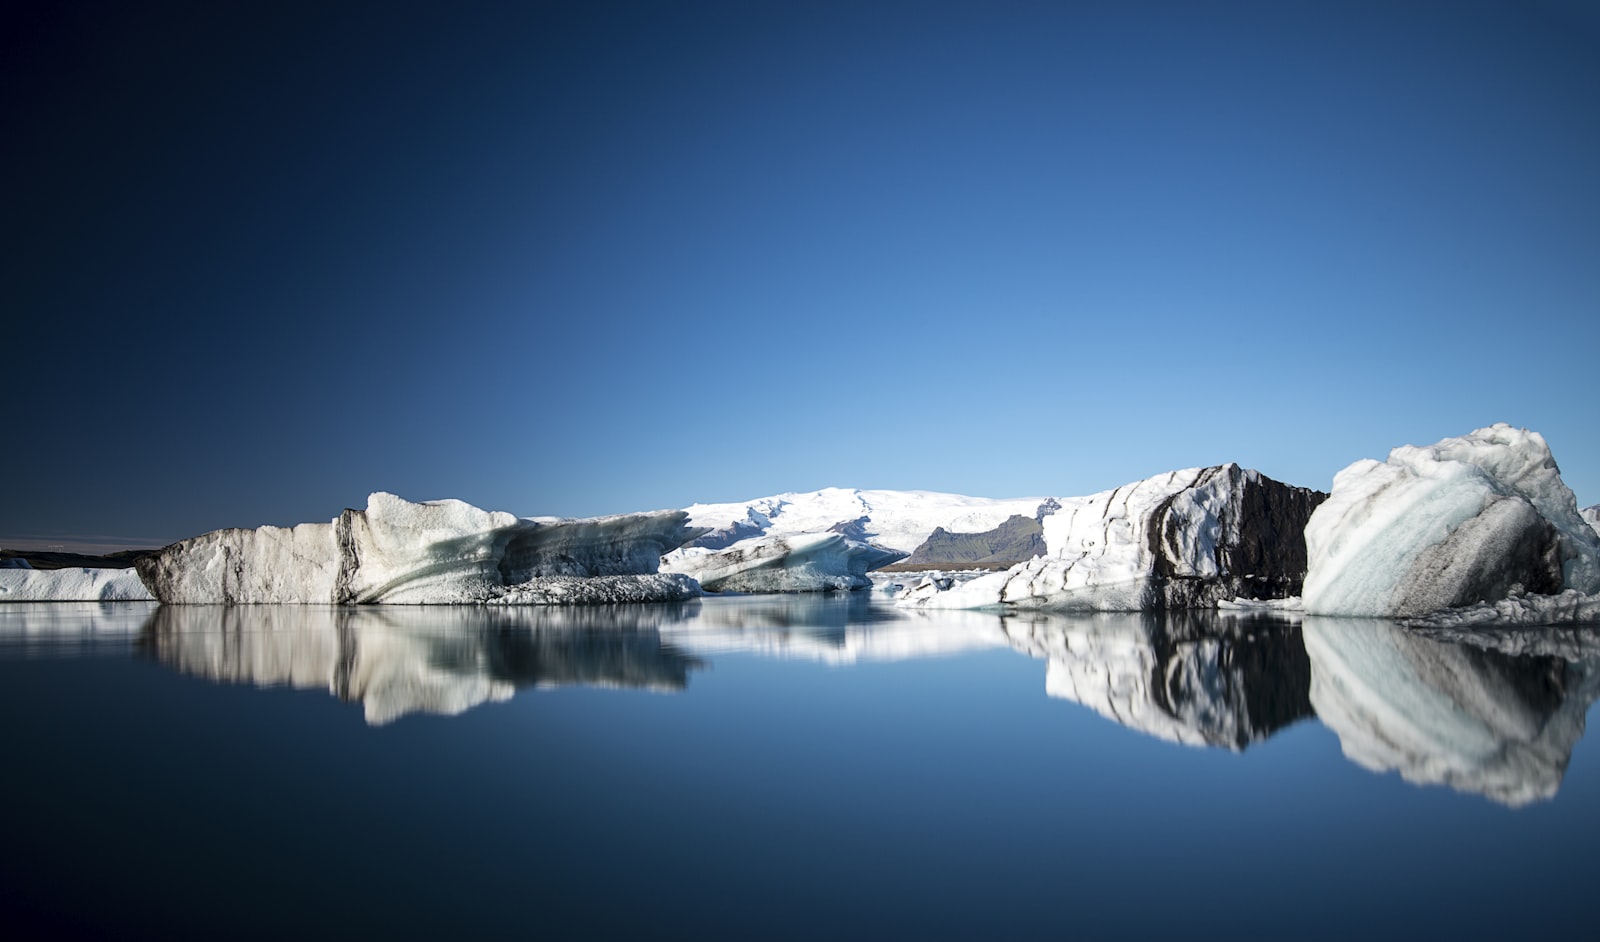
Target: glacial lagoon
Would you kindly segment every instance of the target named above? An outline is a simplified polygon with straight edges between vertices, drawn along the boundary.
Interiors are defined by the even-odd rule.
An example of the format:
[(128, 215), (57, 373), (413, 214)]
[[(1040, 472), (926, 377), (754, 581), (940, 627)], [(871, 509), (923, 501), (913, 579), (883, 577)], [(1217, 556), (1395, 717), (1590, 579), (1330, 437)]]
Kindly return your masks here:
[(1567, 937), (1587, 931), (1600, 814), (1600, 750), (1582, 735), (1600, 692), (1600, 634), (1580, 630), (1470, 644), (1381, 622), (1218, 614), (1063, 616), (904, 611), (871, 594), (709, 598), (684, 604), (575, 608), (57, 605), (0, 605), (1, 787), (8, 810), (0, 888), (6, 937), (371, 937), (1004, 938)]

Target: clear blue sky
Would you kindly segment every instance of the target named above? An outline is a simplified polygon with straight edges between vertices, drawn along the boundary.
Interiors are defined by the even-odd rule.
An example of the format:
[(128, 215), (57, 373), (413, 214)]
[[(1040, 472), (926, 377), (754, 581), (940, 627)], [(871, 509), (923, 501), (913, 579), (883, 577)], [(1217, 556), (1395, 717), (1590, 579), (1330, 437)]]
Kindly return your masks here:
[(1600, 346), (1600, 18), (1584, 3), (1492, 3), (824, 3), (479, 3), (41, 4), (0, 14), (4, 136), (3, 371), (8, 416), (0, 540), (162, 542), (216, 528), (327, 519), (378, 489), (529, 514), (604, 514), (839, 485), (944, 490), (990, 496), (1085, 494), (1176, 467), (1236, 461), (1292, 483), (1325, 488), (1348, 462), (1502, 421), (1544, 432), (1581, 504), (1600, 502), (1600, 415), (1593, 372)]

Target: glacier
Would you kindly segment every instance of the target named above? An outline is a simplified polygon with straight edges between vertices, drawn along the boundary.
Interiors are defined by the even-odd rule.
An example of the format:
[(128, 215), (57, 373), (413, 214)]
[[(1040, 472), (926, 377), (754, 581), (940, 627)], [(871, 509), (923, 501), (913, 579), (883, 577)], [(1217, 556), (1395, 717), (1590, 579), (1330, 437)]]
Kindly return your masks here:
[(708, 591), (785, 592), (865, 588), (871, 583), (864, 574), (916, 553), (938, 533), (947, 541), (950, 536), (978, 536), (1003, 529), (1017, 515), (1033, 520), (1055, 504), (1051, 498), (990, 499), (937, 492), (828, 488), (816, 491), (788, 493), (741, 502), (692, 505), (685, 509), (691, 525), (709, 530), (663, 560), (662, 570), (695, 576)]
[(1600, 536), (1578, 512), (1575, 497), (1564, 483), (1544, 438), (1537, 433), (1500, 424), (1424, 447), (1406, 445), (1393, 449), (1384, 463), (1368, 459), (1351, 464), (1335, 477), (1332, 494), (1312, 515), (1304, 533), (1310, 560), (1302, 596), (1309, 614), (1403, 618), (1508, 599), (1515, 592), (1544, 597), (1570, 590), (1589, 595), (1600, 592)]
[[(455, 499), (415, 503), (384, 492), (374, 492), (365, 511), (347, 510), (331, 522), (215, 531), (175, 543), (137, 561), (138, 575), (155, 599), (170, 603), (431, 604), (531, 601), (677, 600), (693, 590), (682, 580), (656, 578), (661, 556), (698, 535), (680, 510), (581, 519), (519, 518), (509, 513), (485, 511)], [(576, 579), (607, 576), (607, 582), (578, 587)]]
[(1406, 781), (1479, 794), (1506, 805), (1520, 806), (1556, 795), (1574, 746), (1583, 735), (1587, 710), (1600, 694), (1600, 659), (1592, 649), (1571, 659), (1545, 654), (1513, 655), (1438, 639), (1384, 620), (1307, 616), (1301, 627), (1311, 670), (1310, 700), (1320, 720), (1337, 734), (1345, 757), (1375, 772), (1396, 771)]
[(0, 602), (145, 601), (154, 599), (134, 569), (71, 568), (50, 570), (14, 567), (0, 569)]
[(1235, 464), (1173, 471), (1086, 497), (1065, 499), (1041, 521), (1048, 554), (1000, 572), (952, 585), (932, 578), (898, 596), (901, 604), (945, 608), (1013, 607), (1089, 611), (1138, 611), (1210, 607), (1228, 599), (1286, 599), (1299, 594), (1307, 560), (1302, 531), (1312, 511), (1326, 496), (1313, 490), (1287, 485)]
[(904, 557), (901, 552), (846, 538), (838, 533), (824, 532), (742, 539), (721, 550), (689, 546), (662, 559), (663, 570), (693, 578), (708, 592), (803, 592), (868, 588), (872, 584), (866, 573)]

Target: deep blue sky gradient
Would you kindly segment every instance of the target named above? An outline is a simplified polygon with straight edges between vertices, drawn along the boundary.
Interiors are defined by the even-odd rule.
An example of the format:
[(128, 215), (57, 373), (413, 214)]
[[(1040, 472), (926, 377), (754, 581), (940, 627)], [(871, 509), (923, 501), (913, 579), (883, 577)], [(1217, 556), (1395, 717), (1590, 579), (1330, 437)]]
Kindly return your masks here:
[(217, 527), (327, 519), (376, 489), (538, 515), (622, 512), (836, 485), (944, 490), (990, 496), (1085, 494), (1173, 468), (1234, 460), (1289, 482), (1324, 488), (1345, 464), (1502, 420), (1544, 432), (1581, 504), (1600, 502), (1600, 419), (1592, 372), (1600, 342), (1600, 18), (1580, 3), (1339, 3), (703, 3), (47, 4), (0, 14), (5, 139), (2, 369), (9, 395), (0, 541), (161, 543)]

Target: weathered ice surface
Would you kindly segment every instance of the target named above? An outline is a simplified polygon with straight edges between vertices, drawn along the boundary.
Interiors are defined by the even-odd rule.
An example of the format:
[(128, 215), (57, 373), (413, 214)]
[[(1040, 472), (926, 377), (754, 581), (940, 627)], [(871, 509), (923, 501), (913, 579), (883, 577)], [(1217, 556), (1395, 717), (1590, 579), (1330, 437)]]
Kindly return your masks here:
[(930, 568), (951, 568), (965, 564), (1018, 563), (1046, 553), (1048, 549), (1043, 536), (1043, 528), (1038, 520), (1020, 515), (1014, 515), (993, 529), (976, 533), (953, 533), (940, 526), (904, 561), (906, 565), (921, 565)]
[(411, 713), (456, 714), (482, 703), (507, 700), (520, 688), (579, 684), (672, 692), (685, 688), (688, 672), (702, 663), (660, 640), (659, 626), (686, 617), (682, 606), (598, 606), (579, 608), (483, 608), (437, 609), (312, 606), (161, 606), (144, 627), (142, 642), (158, 661), (180, 671), (223, 682), (326, 690), (343, 701), (362, 703), (368, 723), (379, 725)]
[(1048, 661), (1046, 688), (1048, 695), (1077, 702), (1122, 725), (1165, 740), (1190, 745), (1242, 749), (1313, 713), (1309, 697), (1310, 670), (1298, 628), (1290, 623), (1259, 618), (1198, 618), (1188, 613), (1098, 613), (1073, 616), (1033, 613), (1004, 617), (1004, 629), (1015, 648)]
[(0, 568), (0, 602), (149, 601), (153, 597), (132, 569), (87, 569), (79, 568), (44, 570), (25, 568)]
[(687, 548), (662, 559), (663, 570), (693, 577), (709, 592), (800, 592), (867, 588), (872, 584), (866, 573), (903, 557), (902, 553), (850, 539), (838, 533), (821, 532), (740, 541), (724, 549)]
[(640, 575), (575, 576), (537, 576), (525, 582), (501, 590), (499, 594), (488, 600), (489, 604), (506, 605), (534, 604), (555, 605), (584, 605), (652, 602), (682, 602), (702, 595), (702, 586), (692, 578), (683, 574), (659, 573)]
[(1600, 693), (1600, 659), (1571, 660), (1545, 655), (1516, 656), (1429, 638), (1390, 622), (1373, 619), (1306, 617), (1301, 628), (1311, 665), (1311, 701), (1321, 721), (1338, 735), (1344, 756), (1373, 771), (1396, 770), (1408, 783), (1444, 785), (1515, 806), (1555, 796), (1575, 744), (1583, 736), (1585, 713)]
[(1144, 611), (1211, 607), (1227, 599), (1285, 599), (1299, 594), (1307, 562), (1302, 532), (1307, 519), (1325, 494), (1284, 484), (1234, 464), (1171, 472), (1087, 497), (1067, 499), (1041, 522), (1049, 555), (949, 588), (932, 581), (902, 594), (903, 604), (958, 608), (998, 606), (1093, 611)]
[[(138, 574), (153, 595), (165, 603), (347, 603), (442, 604), (486, 602), (539, 578), (649, 575), (656, 572), (661, 556), (696, 535), (680, 510), (573, 520), (549, 518), (525, 519), (501, 512), (488, 512), (455, 500), (415, 503), (382, 492), (371, 495), (366, 511), (347, 510), (331, 523), (216, 531), (176, 543), (137, 561)], [(681, 597), (682, 585), (658, 584), (673, 597)], [(638, 582), (628, 591), (645, 591), (652, 582)]]
[(1363, 459), (1337, 474), (1330, 498), (1318, 508), (1305, 530), (1310, 562), (1303, 595), (1305, 611), (1315, 614), (1406, 618), (1455, 607), (1502, 600), (1520, 590), (1532, 595), (1554, 595), (1570, 588), (1584, 594), (1600, 593), (1600, 536), (1581, 518), (1544, 439), (1536, 433), (1501, 424), (1425, 447), (1403, 446), (1392, 450), (1386, 463)]
[(1600, 535), (1600, 504), (1581, 509), (1580, 513), (1581, 517)]

